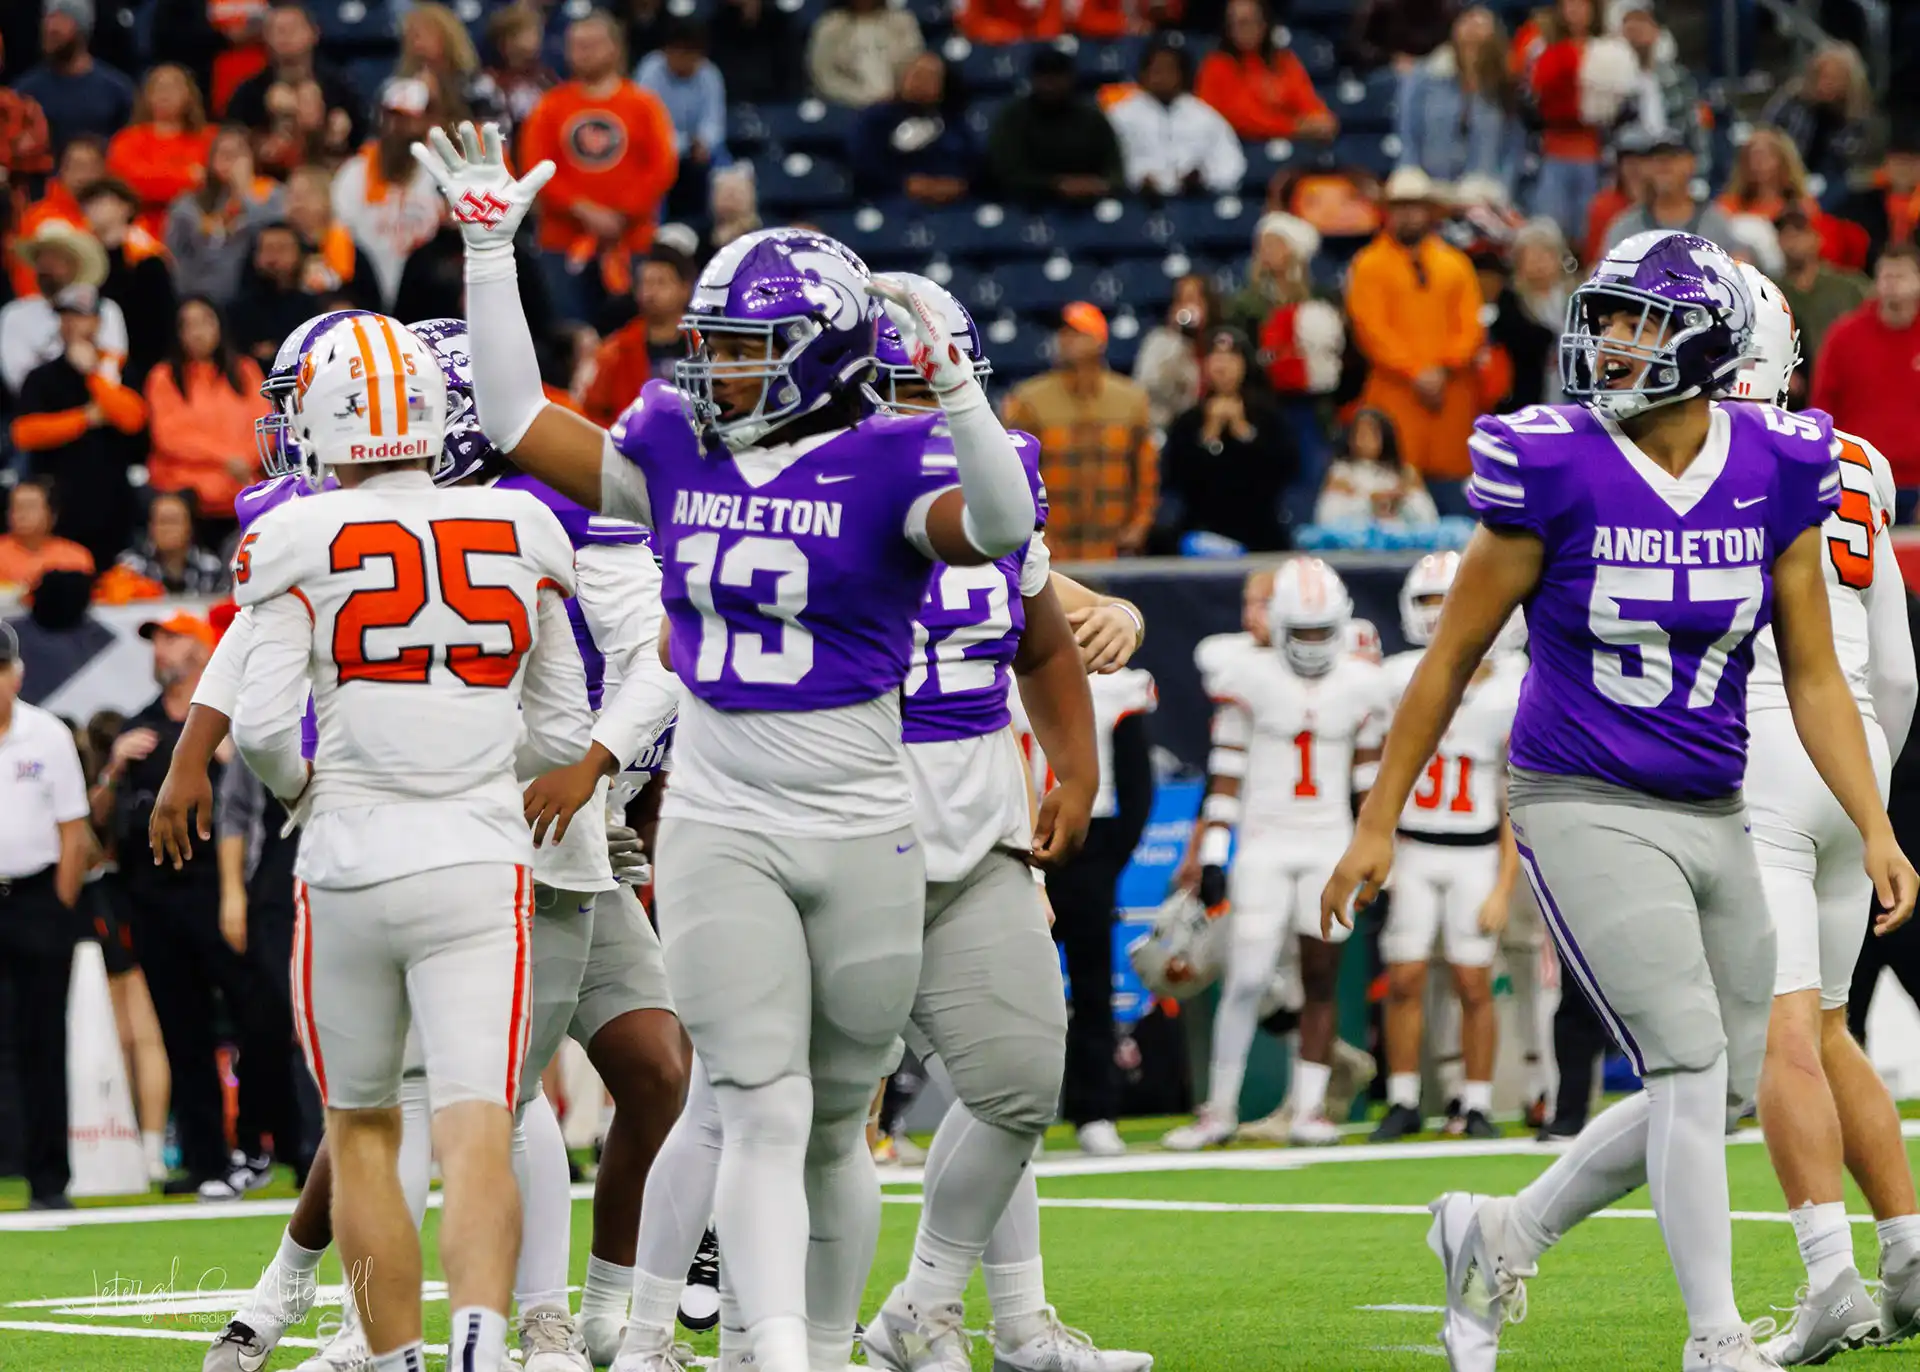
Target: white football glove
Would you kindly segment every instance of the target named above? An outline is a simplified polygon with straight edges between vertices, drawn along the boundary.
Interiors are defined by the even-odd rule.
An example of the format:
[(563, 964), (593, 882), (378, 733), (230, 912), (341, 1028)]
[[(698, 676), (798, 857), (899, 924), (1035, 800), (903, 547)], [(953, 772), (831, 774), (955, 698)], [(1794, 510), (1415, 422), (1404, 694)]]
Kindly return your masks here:
[(609, 857), (615, 879), (620, 883), (631, 886), (643, 886), (651, 881), (650, 863), (636, 831), (630, 827), (611, 825), (607, 828)]
[(551, 160), (539, 163), (517, 180), (507, 168), (503, 144), (497, 126), (489, 122), (478, 132), (470, 120), (458, 126), (462, 147), (457, 147), (441, 128), (430, 130), (427, 144), (413, 143), (412, 155), (429, 174), (446, 199), (470, 253), (496, 255), (510, 252), (515, 233), (541, 188), (556, 171)]
[(878, 299), (899, 332), (912, 365), (925, 379), (944, 408), (979, 390), (974, 377), (973, 360), (960, 350), (935, 312), (915, 291), (897, 279), (881, 275), (870, 279), (866, 290)]

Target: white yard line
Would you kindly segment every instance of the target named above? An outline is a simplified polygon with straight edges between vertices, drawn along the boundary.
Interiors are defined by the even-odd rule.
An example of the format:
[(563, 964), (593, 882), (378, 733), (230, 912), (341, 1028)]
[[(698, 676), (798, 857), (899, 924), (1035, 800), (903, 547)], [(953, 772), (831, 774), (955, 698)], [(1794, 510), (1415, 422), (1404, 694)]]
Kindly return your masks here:
[[(87, 1325), (31, 1321), (0, 1321), (0, 1332), (172, 1341), (207, 1344), (213, 1336), (204, 1331), (162, 1329), (142, 1326)], [(318, 1349), (321, 1345), (318, 1340), (288, 1335), (279, 1342), (279, 1348)], [(425, 1353), (435, 1356), (446, 1356), (446, 1346), (430, 1344), (425, 1346)]]

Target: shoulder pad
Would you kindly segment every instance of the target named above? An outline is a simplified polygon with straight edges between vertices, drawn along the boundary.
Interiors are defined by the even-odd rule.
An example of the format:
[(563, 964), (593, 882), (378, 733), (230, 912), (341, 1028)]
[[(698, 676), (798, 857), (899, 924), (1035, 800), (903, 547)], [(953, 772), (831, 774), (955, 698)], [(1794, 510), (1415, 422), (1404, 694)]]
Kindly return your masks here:
[(308, 571), (306, 551), (310, 521), (300, 519), (300, 504), (288, 500), (258, 517), (243, 535), (234, 552), (231, 569), (235, 602), (242, 607), (258, 604), (296, 588)]

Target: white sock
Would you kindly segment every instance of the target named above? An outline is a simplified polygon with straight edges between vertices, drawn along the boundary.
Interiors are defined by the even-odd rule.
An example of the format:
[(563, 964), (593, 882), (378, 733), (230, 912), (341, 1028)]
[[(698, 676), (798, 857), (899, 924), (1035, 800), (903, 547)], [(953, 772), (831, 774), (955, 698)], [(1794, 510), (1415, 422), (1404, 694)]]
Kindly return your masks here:
[(403, 1192), (415, 1229), (419, 1229), (423, 1221), (431, 1188), (432, 1156), (431, 1113), (425, 1075), (403, 1076), (401, 1087), (402, 1130), (398, 1161), (399, 1174)]
[(912, 1261), (904, 1285), (906, 1298), (923, 1308), (960, 1301), (973, 1271), (1025, 1173), (1033, 1153), (1033, 1136), (983, 1122), (956, 1099), (941, 1122), (931, 1145), (924, 1178), (924, 1198)]
[(1623, 1100), (1594, 1118), (1559, 1158), (1533, 1182), (1518, 1193), (1512, 1214), (1512, 1228), (1516, 1241), (1516, 1265), (1528, 1266), (1579, 1222), (1646, 1183), (1650, 1104), (1644, 1091)]
[(725, 1250), (743, 1320), (750, 1331), (758, 1372), (807, 1372), (807, 1344), (809, 1207), (805, 1182), (807, 1146), (813, 1110), (812, 1082), (803, 1077), (791, 1076), (754, 1088), (715, 1084), (727, 1147), (722, 1152), (714, 1205), (719, 1233), (750, 1236)]
[(424, 1372), (425, 1360), (423, 1342), (416, 1340), (400, 1348), (372, 1358), (372, 1372)]
[(571, 1219), (570, 1173), (565, 1144), (556, 1116), (544, 1093), (538, 1094), (520, 1110), (512, 1140), (512, 1163), (522, 1200), (522, 1239), (516, 1271), (514, 1298), (522, 1314), (532, 1309), (554, 1307), (567, 1310)]
[(719, 1318), (718, 1343), (723, 1365), (729, 1356), (750, 1351), (750, 1337), (746, 1328), (723, 1261), (721, 1268), (719, 1291)]
[(1004, 1352), (1016, 1349), (1040, 1332), (1044, 1323), (1042, 1316), (1047, 1307), (1042, 1258), (1036, 1256), (1028, 1260), (1009, 1264), (982, 1263), (982, 1271), (991, 1308), (996, 1345)]
[[(881, 1212), (878, 1174), (864, 1135), (866, 1115), (863, 1101), (859, 1109), (839, 1119), (816, 1120), (808, 1146), (805, 1167), (806, 1210), (811, 1224), (805, 1262), (805, 1288), (810, 1364), (817, 1369), (844, 1369), (850, 1360), (855, 1328), (878, 1240)], [(964, 1273), (971, 1274), (971, 1258)]]
[(775, 1369), (779, 1372), (806, 1372), (809, 1366), (809, 1346), (805, 1318), (798, 1316), (778, 1316), (761, 1321), (751, 1326), (747, 1332), (756, 1367)]
[(506, 1343), (507, 1321), (504, 1313), (486, 1308), (469, 1306), (456, 1310), (451, 1315), (448, 1362), (466, 1372), (501, 1372), (507, 1363)]
[(1390, 1105), (1417, 1110), (1419, 1106), (1420, 1088), (1420, 1077), (1417, 1072), (1399, 1073), (1389, 1074), (1387, 1096)]
[(1920, 1246), (1920, 1216), (1908, 1215), (1877, 1221), (1876, 1230), (1883, 1257), (1898, 1249)]
[(1227, 1121), (1239, 1120), (1239, 1100), (1249, 1054), (1260, 1017), (1260, 1005), (1280, 953), (1283, 931), (1248, 927), (1238, 915), (1228, 931), (1230, 940), (1226, 972), (1213, 1024), (1208, 1104), (1213, 1113)]
[(627, 1324), (640, 1326), (652, 1331), (670, 1331), (676, 1319), (679, 1301), (685, 1285), (685, 1273), (668, 1279), (635, 1267), (630, 1285), (632, 1303)]
[(1461, 1100), (1463, 1109), (1469, 1111), (1477, 1110), (1485, 1114), (1490, 1114), (1492, 1107), (1492, 1083), (1468, 1080), (1463, 1083)]
[(1705, 1071), (1655, 1074), (1647, 1080), (1650, 1111), (1647, 1157), (1647, 1180), (1653, 1207), (1658, 1215), (1694, 1338), (1713, 1338), (1743, 1327), (1733, 1289), (1730, 1203), (1725, 1144), (1727, 1064), (1724, 1053)]
[(150, 1174), (160, 1174), (164, 1172), (164, 1150), (165, 1136), (164, 1131), (151, 1131), (142, 1131), (141, 1138), (146, 1165)]
[(1310, 1119), (1322, 1113), (1331, 1071), (1330, 1066), (1311, 1062), (1302, 1058), (1296, 1060), (1292, 1093), (1294, 1102), (1296, 1120)]
[(1844, 1202), (1808, 1203), (1793, 1209), (1790, 1214), (1800, 1253), (1808, 1273), (1810, 1289), (1816, 1294), (1823, 1291), (1844, 1272), (1854, 1266), (1851, 1228), (1846, 1213)]
[(316, 1270), (325, 1250), (308, 1249), (294, 1240), (289, 1233), (283, 1232), (282, 1239), (274, 1260), (275, 1264), (288, 1272), (304, 1274), (309, 1274)]
[[(633, 1277), (633, 1319), (671, 1328), (688, 1269), (712, 1216), (721, 1161), (722, 1130), (719, 1105), (703, 1064), (696, 1054), (691, 1067), (687, 1100), (649, 1170), (644, 1192)], [(671, 1284), (672, 1300), (662, 1306), (662, 1292)]]
[(590, 1254), (581, 1294), (580, 1313), (582, 1317), (589, 1315), (611, 1315), (623, 1320), (628, 1316), (629, 1299), (634, 1279), (634, 1269), (606, 1261)]

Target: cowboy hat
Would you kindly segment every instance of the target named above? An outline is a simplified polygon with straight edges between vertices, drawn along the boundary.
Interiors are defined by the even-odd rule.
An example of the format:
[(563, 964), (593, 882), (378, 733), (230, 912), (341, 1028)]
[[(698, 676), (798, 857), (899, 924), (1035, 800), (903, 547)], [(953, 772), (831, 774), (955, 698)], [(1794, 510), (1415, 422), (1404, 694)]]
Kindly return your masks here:
[(74, 258), (76, 265), (75, 282), (98, 288), (108, 276), (108, 263), (104, 248), (92, 234), (68, 222), (57, 220), (47, 220), (38, 225), (31, 235), (18, 241), (14, 248), (15, 254), (32, 268), (41, 252), (51, 249), (64, 251)]
[(1383, 202), (1388, 204), (1414, 202), (1444, 204), (1447, 198), (1443, 186), (1439, 185), (1421, 167), (1408, 165), (1396, 169), (1386, 181), (1382, 196)]

